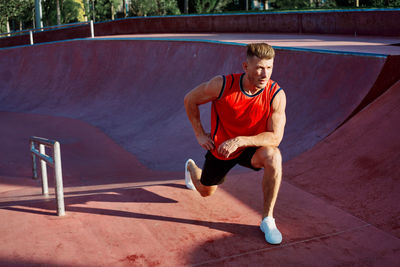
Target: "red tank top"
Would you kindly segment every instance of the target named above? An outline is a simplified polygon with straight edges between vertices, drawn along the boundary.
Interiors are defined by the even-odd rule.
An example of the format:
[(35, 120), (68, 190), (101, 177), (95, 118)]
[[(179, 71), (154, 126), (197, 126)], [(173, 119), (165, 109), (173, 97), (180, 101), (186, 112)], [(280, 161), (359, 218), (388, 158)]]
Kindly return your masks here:
[(232, 74), (227, 76), (223, 76), (223, 85), (219, 97), (212, 102), (211, 119), (211, 136), (215, 144), (215, 148), (210, 152), (217, 158), (223, 160), (233, 159), (239, 156), (245, 148), (240, 148), (227, 158), (219, 154), (217, 150), (220, 144), (229, 139), (239, 136), (252, 136), (267, 131), (267, 122), (272, 113), (272, 102), (277, 93), (282, 90), (276, 82), (269, 80), (265, 88), (252, 95), (247, 94), (242, 88), (244, 73), (242, 74)]

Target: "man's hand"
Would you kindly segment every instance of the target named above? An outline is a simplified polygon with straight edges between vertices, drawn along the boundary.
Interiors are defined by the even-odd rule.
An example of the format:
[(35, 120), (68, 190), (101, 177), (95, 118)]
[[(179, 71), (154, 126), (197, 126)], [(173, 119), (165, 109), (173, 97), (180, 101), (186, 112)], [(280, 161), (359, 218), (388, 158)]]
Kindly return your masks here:
[(236, 137), (223, 142), (218, 148), (218, 153), (226, 157), (227, 158), (233, 153), (240, 147), (242, 146), (240, 137)]
[(214, 142), (211, 137), (210, 133), (207, 134), (198, 136), (196, 136), (196, 138), (198, 142), (203, 148), (207, 150), (211, 150), (214, 149)]

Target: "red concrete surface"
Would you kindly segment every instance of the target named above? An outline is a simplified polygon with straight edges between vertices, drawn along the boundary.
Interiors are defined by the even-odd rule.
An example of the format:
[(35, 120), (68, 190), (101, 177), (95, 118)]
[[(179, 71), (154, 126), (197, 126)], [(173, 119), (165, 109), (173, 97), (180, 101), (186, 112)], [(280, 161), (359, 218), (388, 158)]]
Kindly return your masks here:
[[(186, 157), (192, 157), (201, 165), (204, 153), (195, 141), (183, 107), (183, 95), (197, 84), (216, 75), (239, 71), (245, 47), (239, 45), (193, 42), (98, 39), (74, 41), (20, 48), (0, 50), (0, 136), (1, 140), (0, 159), (0, 265), (9, 266), (111, 266), (338, 266), (396, 266), (400, 264), (398, 254), (400, 247), (398, 224), (399, 208), (396, 197), (399, 193), (399, 108), (400, 84), (390, 85), (386, 81), (395, 74), (387, 67), (389, 56), (338, 54), (278, 49), (273, 77), (285, 89), (288, 99), (286, 132), (282, 148), (286, 161), (284, 165), (284, 179), (275, 212), (277, 223), (283, 234), (284, 242), (278, 246), (267, 245), (259, 228), (262, 204), (261, 183), (262, 172), (232, 172), (214, 196), (204, 199), (184, 187), (182, 168)], [(31, 134), (60, 140), (65, 190), (66, 217), (57, 217), (53, 190), (49, 201), (41, 196), (40, 180), (32, 180), (28, 141)], [(337, 129), (361, 104), (374, 88), (384, 94)], [(201, 109), (205, 122), (210, 114), (207, 106)]]
[[(331, 135), (307, 152), (286, 164), (286, 179), (293, 184), (346, 211), (378, 227), (399, 238), (400, 234), (400, 207), (398, 203), (398, 194), (400, 190), (400, 141), (399, 137), (400, 129), (400, 80), (376, 101)], [(317, 178), (311, 180), (309, 176)]]
[[(2, 101), (2, 110), (68, 117), (82, 120), (101, 129), (117, 143), (133, 154), (146, 166), (159, 170), (179, 170), (187, 157), (194, 155), (196, 161), (203, 160), (202, 151), (194, 139), (182, 105), (182, 100), (187, 91), (216, 75), (240, 72), (245, 46), (196, 42), (113, 40), (96, 39), (75, 41), (0, 51), (2, 69), (3, 85), (7, 90), (0, 91), (0, 96), (8, 101)], [(388, 89), (378, 85), (393, 73), (381, 71), (388, 57), (360, 56), (312, 52), (302, 52), (278, 49), (273, 78), (286, 90), (289, 103), (285, 139), (281, 146), (286, 161), (305, 151), (328, 135), (343, 122), (362, 101), (376, 83), (381, 91)], [(203, 116), (209, 118), (210, 108), (205, 106)]]

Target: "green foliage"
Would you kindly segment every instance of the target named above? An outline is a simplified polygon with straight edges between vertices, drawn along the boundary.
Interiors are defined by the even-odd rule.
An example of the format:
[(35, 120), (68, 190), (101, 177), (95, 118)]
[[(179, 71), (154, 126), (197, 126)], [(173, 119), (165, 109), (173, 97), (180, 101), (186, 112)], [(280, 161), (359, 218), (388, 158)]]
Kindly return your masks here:
[(130, 15), (139, 16), (154, 16), (171, 15), (175, 15), (180, 14), (180, 10), (178, 8), (176, 0), (131, 0), (130, 10), (129, 11)]
[(325, 8), (333, 8), (337, 7), (337, 1), (333, 0), (327, 0), (323, 3), (322, 7)]
[(233, 1), (229, 0), (196, 0), (195, 3), (196, 14), (197, 13), (201, 14), (204, 13), (215, 13), (223, 11), (226, 6), (231, 2)]
[(360, 0), (360, 7), (400, 7), (400, 0)]
[(84, 16), (83, 18), (84, 11), (84, 7), (81, 1), (75, 0), (64, 0), (63, 7), (61, 11), (61, 19), (62, 23), (71, 23), (75, 22), (84, 21)]
[[(372, 8), (377, 7), (377, 8), (392, 7), (400, 7), (400, 0), (359, 0), (359, 7), (368, 7)], [(328, 7), (335, 7), (333, 6), (341, 7), (355, 7), (355, 0), (332, 0), (328, 1), (331, 5), (326, 6)], [(333, 5), (332, 4), (333, 1)]]
[(16, 18), (20, 17), (25, 14), (26, 9), (29, 9), (33, 7), (33, 0), (0, 0), (0, 19), (3, 19), (7, 17), (10, 18)]
[[(95, 2), (94, 0), (95, 12), (95, 21), (102, 21), (111, 20), (113, 16), (111, 12), (115, 12), (116, 8), (121, 4), (121, 0), (96, 0)], [(92, 17), (93, 13), (91, 16)]]
[(299, 9), (310, 8), (310, 0), (276, 0), (275, 3), (276, 7), (282, 9)]
[(355, 1), (353, 0), (337, 0), (335, 1), (337, 5), (337, 6), (346, 7), (355, 6)]
[[(319, 8), (328, 8), (343, 7), (354, 8), (356, 1), (354, 0), (294, 0), (272, 0), (270, 2), (274, 8), (283, 9), (296, 9)], [(371, 8), (378, 7), (376, 8), (382, 7), (380, 8), (389, 7), (400, 7), (400, 0), (359, 0), (359, 7), (366, 8)]]
[(87, 20), (102, 21), (111, 20), (115, 16), (117, 12), (116, 11), (120, 4), (121, 4), (121, 0), (83, 0), (84, 11), (84, 15), (89, 19)]
[[(61, 24), (65, 24), (77, 22), (84, 20), (83, 13), (84, 15), (84, 8), (82, 0), (59, 0), (60, 6), (61, 20)], [(50, 26), (57, 25), (57, 9), (55, 0), (42, 0), (42, 18), (45, 26)]]
[[(7, 30), (6, 26), (7, 20), (14, 22), (19, 25), (19, 24), (23, 26), (26, 25), (32, 25), (33, 14), (34, 10), (34, 0), (0, 0), (0, 32), (6, 32)], [(19, 26), (11, 29), (12, 30), (19, 30)]]

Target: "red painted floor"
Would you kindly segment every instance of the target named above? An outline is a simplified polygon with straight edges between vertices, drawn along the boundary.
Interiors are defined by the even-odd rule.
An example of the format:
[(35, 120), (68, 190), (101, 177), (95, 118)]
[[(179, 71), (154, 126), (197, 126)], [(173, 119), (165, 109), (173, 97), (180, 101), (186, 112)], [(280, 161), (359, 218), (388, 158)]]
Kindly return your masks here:
[[(183, 95), (197, 84), (216, 75), (239, 71), (245, 47), (218, 43), (103, 39), (99, 38), (0, 50), (0, 136), (1, 140), (0, 159), (0, 266), (111, 266), (398, 266), (400, 245), (399, 219), (400, 209), (397, 199), (399, 193), (400, 131), (400, 82), (388, 84), (397, 74), (394, 67), (400, 47), (363, 51), (382, 55), (359, 55), (278, 49), (273, 78), (284, 88), (288, 98), (288, 122), (282, 149), (284, 156), (284, 180), (275, 211), (277, 223), (285, 238), (280, 246), (267, 245), (259, 228), (261, 205), (261, 173), (238, 169), (231, 173), (214, 196), (204, 199), (184, 187), (182, 168), (186, 158), (191, 157), (201, 164), (204, 152), (197, 145), (183, 107)], [(48, 200), (41, 196), (40, 181), (31, 179), (31, 163), (28, 140), (33, 135), (59, 140), (61, 144), (66, 210), (66, 217), (56, 217), (54, 194)], [(353, 116), (349, 117), (372, 92), (379, 97)], [(309, 41), (291, 37), (290, 46)], [(209, 106), (201, 109), (205, 121), (209, 116)], [(238, 43), (248, 40), (236, 36)], [(389, 41), (373, 39), (375, 43)], [(318, 49), (327, 43), (321, 42)]]

